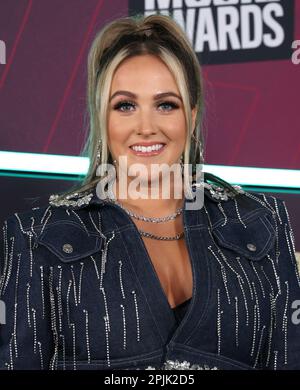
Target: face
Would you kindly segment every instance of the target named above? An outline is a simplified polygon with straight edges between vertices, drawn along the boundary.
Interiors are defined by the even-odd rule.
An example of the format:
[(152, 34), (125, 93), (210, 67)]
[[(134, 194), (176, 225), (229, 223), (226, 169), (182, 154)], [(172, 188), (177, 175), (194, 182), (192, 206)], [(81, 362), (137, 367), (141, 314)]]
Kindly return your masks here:
[[(179, 162), (180, 157), (184, 150), (186, 131), (184, 108), (176, 82), (168, 68), (160, 59), (152, 55), (142, 55), (129, 58), (123, 61), (116, 70), (112, 81), (110, 93), (110, 101), (108, 109), (108, 146), (114, 160), (119, 161), (120, 156), (127, 156), (127, 168), (136, 163), (142, 163), (146, 168), (148, 177), (150, 177), (150, 168), (153, 163), (160, 164), (165, 163), (169, 166)], [(193, 110), (193, 127), (194, 129), (195, 110)]]

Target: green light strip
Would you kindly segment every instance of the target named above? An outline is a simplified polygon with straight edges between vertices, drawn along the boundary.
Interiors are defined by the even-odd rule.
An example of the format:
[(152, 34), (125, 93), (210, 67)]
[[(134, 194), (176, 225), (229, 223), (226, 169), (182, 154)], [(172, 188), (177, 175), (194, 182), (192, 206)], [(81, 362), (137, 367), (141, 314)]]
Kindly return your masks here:
[[(24, 153), (4, 151), (0, 151), (0, 176), (7, 176), (31, 177), (42, 178), (48, 178), (70, 180), (78, 180), (86, 174), (89, 166), (89, 159), (85, 157), (31, 153)], [(250, 167), (228, 166), (203, 164), (203, 168), (205, 172), (209, 172), (218, 176), (232, 184), (238, 184), (244, 186), (251, 186), (268, 188), (272, 191), (277, 188), (300, 190), (300, 170), (280, 169)]]
[(0, 151), (0, 170), (9, 171), (20, 172), (43, 173), (81, 175), (85, 175), (88, 169), (90, 159), (83, 157), (60, 155), (29, 153), (10, 152), (4, 151)]
[(247, 167), (212, 165), (206, 165), (207, 169), (204, 166), (204, 171), (207, 171), (216, 175), (232, 184), (246, 185), (262, 187), (281, 187), (295, 189), (300, 189), (300, 170), (269, 168)]

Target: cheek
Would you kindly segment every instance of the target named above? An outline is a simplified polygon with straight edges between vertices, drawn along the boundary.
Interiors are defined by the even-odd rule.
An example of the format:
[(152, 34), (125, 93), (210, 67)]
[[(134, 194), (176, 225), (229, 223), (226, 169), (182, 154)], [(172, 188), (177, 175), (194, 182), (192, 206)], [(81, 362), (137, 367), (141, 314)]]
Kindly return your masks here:
[(112, 147), (120, 147), (120, 144), (124, 143), (126, 141), (127, 133), (126, 129), (124, 129), (124, 127), (120, 122), (120, 120), (114, 120), (114, 118), (111, 118), (108, 122), (108, 130), (107, 128), (108, 136), (108, 140)]
[(185, 129), (185, 122), (180, 120), (176, 121), (172, 121), (172, 123), (169, 123), (168, 126), (168, 135), (170, 139), (171, 140), (179, 144), (185, 141), (186, 134)]

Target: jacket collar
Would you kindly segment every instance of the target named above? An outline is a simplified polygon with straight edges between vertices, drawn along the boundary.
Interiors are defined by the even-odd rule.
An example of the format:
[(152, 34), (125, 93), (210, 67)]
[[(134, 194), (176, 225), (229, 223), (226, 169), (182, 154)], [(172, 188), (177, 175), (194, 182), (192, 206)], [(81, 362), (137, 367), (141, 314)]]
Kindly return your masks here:
[[(89, 205), (106, 205), (108, 201), (107, 199), (102, 199), (98, 196), (96, 186), (91, 189), (83, 192), (74, 192), (60, 199), (58, 194), (52, 194), (49, 198), (49, 203), (51, 206), (60, 207), (79, 209), (87, 207)], [(227, 201), (234, 196), (232, 192), (224, 188), (210, 183), (205, 182), (200, 184), (204, 186), (204, 196), (214, 202)], [(245, 193), (243, 189), (239, 186), (235, 185), (233, 187), (241, 194)], [(192, 185), (193, 191), (197, 190), (198, 185)]]
[[(215, 202), (226, 201), (230, 200), (234, 196), (232, 192), (224, 188), (210, 183), (205, 182), (201, 184), (204, 186), (204, 196)], [(99, 198), (96, 192), (96, 187), (94, 187), (90, 193), (92, 194), (92, 198), (91, 199), (90, 204), (105, 204), (108, 202), (107, 201)], [(233, 185), (233, 186), (239, 193), (244, 194), (245, 192), (242, 188), (242, 187), (237, 185)], [(194, 192), (198, 187), (200, 186), (194, 185), (192, 187)]]

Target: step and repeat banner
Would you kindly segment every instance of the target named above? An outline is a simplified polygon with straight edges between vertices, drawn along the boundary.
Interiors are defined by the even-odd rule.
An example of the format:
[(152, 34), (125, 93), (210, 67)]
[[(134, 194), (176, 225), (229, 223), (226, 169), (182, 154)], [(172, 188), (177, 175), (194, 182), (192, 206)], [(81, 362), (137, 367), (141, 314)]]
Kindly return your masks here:
[(157, 1), (153, 0), (142, 1), (138, 0), (129, 0), (129, 6), (133, 14), (137, 11), (146, 15), (162, 13), (172, 16), (185, 30), (197, 53), (202, 64), (215, 64), (242, 63), (252, 61), (261, 61), (291, 58), (291, 42), (293, 41), (295, 20), (294, 9), (294, 2), (287, 0), (263, 0), (259, 1), (239, 0), (194, 0), (186, 1), (176, 0), (172, 1), (168, 0)]
[[(205, 114), (203, 126), (206, 143), (205, 159), (207, 164), (213, 164), (292, 169), (300, 169), (300, 132), (299, 109), (300, 69), (300, 0), (284, 0), (121, 0), (0, 0), (0, 150), (73, 155), (80, 153), (87, 126), (86, 97), (87, 55), (90, 44), (96, 33), (106, 23), (116, 18), (138, 13), (147, 15), (158, 13), (171, 15), (187, 33), (202, 66), (205, 83)], [(2, 219), (17, 206), (10, 193), (18, 187), (19, 207), (23, 208), (22, 191), (26, 182), (26, 196), (35, 196), (39, 182), (41, 195), (45, 189), (61, 187), (56, 180), (46, 184), (41, 179), (30, 187), (30, 179), (11, 178), (1, 177), (2, 201), (8, 205), (0, 214)], [(289, 206), (296, 237), (296, 245), (300, 240), (300, 214), (299, 195), (279, 193)]]

